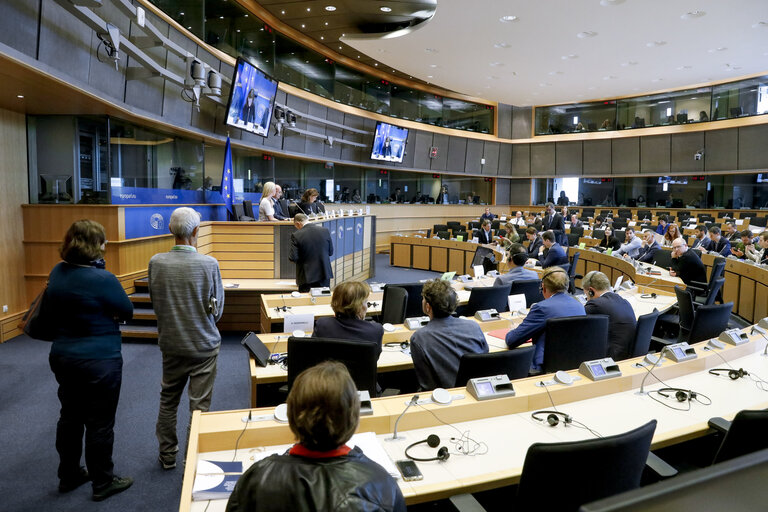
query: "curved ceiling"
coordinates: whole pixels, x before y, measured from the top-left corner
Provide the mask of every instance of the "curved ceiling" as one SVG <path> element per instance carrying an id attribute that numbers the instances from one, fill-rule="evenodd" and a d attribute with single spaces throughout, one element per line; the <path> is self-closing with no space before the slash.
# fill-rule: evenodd
<path id="1" fill-rule="evenodd" d="M 439 0 L 434 18 L 401 34 L 346 36 L 341 41 L 372 58 L 413 77 L 458 92 L 514 105 L 539 105 L 586 101 L 592 99 L 634 95 L 721 80 L 730 80 L 768 70 L 768 0 L 558 0 Z"/>

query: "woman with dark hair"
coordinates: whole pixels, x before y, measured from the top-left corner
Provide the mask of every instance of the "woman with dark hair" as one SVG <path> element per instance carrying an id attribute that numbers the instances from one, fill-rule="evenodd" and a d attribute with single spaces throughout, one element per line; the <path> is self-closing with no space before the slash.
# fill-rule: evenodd
<path id="1" fill-rule="evenodd" d="M 113 274 L 105 270 L 104 254 L 107 241 L 103 226 L 91 220 L 80 220 L 71 225 L 59 250 L 62 260 L 51 272 L 45 298 L 44 317 L 53 331 L 49 363 L 59 385 L 58 394 L 61 406 L 56 435 L 56 446 L 60 459 L 58 470 L 59 492 L 68 492 L 91 480 L 94 500 L 101 501 L 132 486 L 132 478 L 121 478 L 114 475 L 112 456 L 114 436 L 113 430 L 122 377 L 121 336 L 117 321 L 132 319 L 133 307 L 120 283 Z M 80 465 L 84 432 L 86 469 Z"/>
<path id="2" fill-rule="evenodd" d="M 250 89 L 244 102 L 242 111 L 241 116 L 242 121 L 246 124 L 255 122 L 256 105 L 255 104 L 255 93 L 254 89 Z"/>
<path id="3" fill-rule="evenodd" d="M 366 282 L 348 281 L 339 284 L 334 288 L 331 300 L 331 307 L 334 312 L 335 316 L 331 317 L 320 318 L 316 321 L 313 336 L 329 338 L 356 340 L 375 341 L 381 346 L 383 334 L 382 324 L 364 321 L 368 307 L 367 303 L 370 292 L 370 287 Z"/>
<path id="4" fill-rule="evenodd" d="M 288 423 L 298 442 L 286 454 L 270 456 L 255 463 L 240 477 L 228 501 L 226 512 L 243 512 L 255 510 L 262 512 L 287 512 L 313 510 L 341 512 L 375 511 L 390 512 L 406 512 L 405 501 L 397 483 L 383 468 L 365 456 L 359 447 L 351 448 L 346 445 L 358 427 L 360 404 L 356 387 L 344 365 L 338 362 L 327 361 L 304 371 L 296 379 L 287 398 Z"/>
<path id="5" fill-rule="evenodd" d="M 621 247 L 621 243 L 613 234 L 613 228 L 607 225 L 604 231 L 605 235 L 598 246 L 608 249 L 609 248 L 614 251 L 619 249 Z"/>
<path id="6" fill-rule="evenodd" d="M 300 212 L 306 215 L 315 214 L 320 211 L 316 202 L 319 196 L 318 190 L 314 188 L 308 188 L 304 193 L 299 204 L 298 205 Z"/>

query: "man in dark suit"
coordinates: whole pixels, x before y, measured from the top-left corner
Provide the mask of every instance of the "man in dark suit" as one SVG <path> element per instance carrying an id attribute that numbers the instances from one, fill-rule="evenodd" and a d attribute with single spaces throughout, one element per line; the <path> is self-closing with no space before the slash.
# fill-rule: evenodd
<path id="1" fill-rule="evenodd" d="M 493 238 L 491 228 L 491 221 L 487 219 L 484 219 L 481 224 L 481 228 L 477 231 L 478 243 L 483 244 L 488 244 L 492 243 Z"/>
<path id="2" fill-rule="evenodd" d="M 569 262 L 568 258 L 563 248 L 555 240 L 555 234 L 551 231 L 545 231 L 541 237 L 544 249 L 543 253 L 539 254 L 539 260 L 543 268 L 563 265 Z"/>
<path id="3" fill-rule="evenodd" d="M 563 216 L 556 212 L 553 203 L 550 202 L 545 205 L 546 211 L 543 221 L 543 231 L 552 230 L 556 235 L 563 232 L 565 230 Z"/>
<path id="4" fill-rule="evenodd" d="M 289 212 L 287 203 L 283 197 L 282 189 L 279 185 L 275 185 L 276 192 L 273 198 L 274 217 L 278 220 L 289 220 Z M 283 205 L 285 207 L 283 210 Z"/>
<path id="5" fill-rule="evenodd" d="M 655 260 L 657 251 L 661 249 L 661 247 L 655 239 L 653 231 L 646 229 L 643 233 L 644 244 L 640 250 L 636 259 L 640 262 L 649 263 L 653 264 Z"/>
<path id="6" fill-rule="evenodd" d="M 678 238 L 672 241 L 672 247 L 670 275 L 673 277 L 679 276 L 683 281 L 687 285 L 694 281 L 706 283 L 707 281 L 705 267 L 699 256 L 694 252 L 688 250 L 687 244 L 683 238 Z"/>
<path id="7" fill-rule="evenodd" d="M 329 230 L 319 224 L 309 224 L 307 216 L 298 212 L 294 218 L 294 225 L 297 230 L 291 236 L 291 246 L 289 256 L 289 260 L 296 263 L 296 281 L 300 292 L 305 292 L 314 287 L 326 287 L 330 285 L 330 280 L 333 276 L 329 258 L 333 255 L 333 246 Z"/>
<path id="8" fill-rule="evenodd" d="M 566 293 L 569 282 L 568 275 L 562 268 L 554 267 L 543 272 L 541 288 L 545 300 L 537 303 L 532 306 L 529 313 L 518 327 L 507 333 L 505 341 L 508 348 L 513 349 L 531 339 L 535 347 L 531 370 L 531 374 L 541 373 L 541 368 L 545 346 L 545 333 L 546 321 L 551 318 L 557 318 L 571 316 L 585 316 L 584 308 L 580 302 Z"/>
<path id="9" fill-rule="evenodd" d="M 587 315 L 594 314 L 603 314 L 609 316 L 608 356 L 617 361 L 630 357 L 629 351 L 635 335 L 637 321 L 633 308 L 627 300 L 612 291 L 610 281 L 604 273 L 597 271 L 592 271 L 583 276 L 582 287 L 588 299 L 585 309 Z"/>
<path id="10" fill-rule="evenodd" d="M 726 238 L 721 235 L 721 230 L 716 226 L 711 226 L 709 229 L 709 237 L 711 241 L 711 247 L 705 252 L 710 253 L 717 253 L 724 257 L 731 255 L 731 244 Z"/>
<path id="11" fill-rule="evenodd" d="M 691 247 L 693 249 L 697 248 L 707 250 L 711 247 L 711 241 L 707 235 L 707 230 L 706 226 L 702 225 L 698 225 L 694 230 L 694 241 Z"/>

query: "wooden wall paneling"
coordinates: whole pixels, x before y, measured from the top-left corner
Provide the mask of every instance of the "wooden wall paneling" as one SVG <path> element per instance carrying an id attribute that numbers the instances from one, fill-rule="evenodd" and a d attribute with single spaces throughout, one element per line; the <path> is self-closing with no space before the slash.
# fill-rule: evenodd
<path id="1" fill-rule="evenodd" d="M 660 135 L 656 136 L 648 136 L 640 138 L 640 171 L 644 173 L 664 174 L 668 174 L 670 169 L 671 139 L 669 135 Z"/>
<path id="2" fill-rule="evenodd" d="M 739 128 L 733 128 L 729 129 L 708 131 L 704 135 L 705 145 L 704 166 L 705 171 L 710 171 L 733 170 L 737 168 L 738 158 L 738 140 Z"/>
<path id="3" fill-rule="evenodd" d="M 753 321 L 756 322 L 763 318 L 768 317 L 768 285 L 760 282 L 756 283 L 754 304 Z"/>
<path id="4" fill-rule="evenodd" d="M 611 157 L 612 147 L 611 140 L 585 140 L 583 143 L 583 175 L 606 176 L 611 174 Z"/>
<path id="5" fill-rule="evenodd" d="M 104 226 L 108 240 L 112 241 L 121 240 L 120 217 L 119 208 L 111 205 L 34 205 L 22 204 L 22 210 L 24 229 L 24 241 L 62 241 L 66 232 L 72 223 L 74 219 L 88 219 L 98 222 Z M 24 202 L 28 202 L 28 197 L 24 196 Z M 23 177 L 26 183 L 26 176 Z M 26 162 L 26 154 L 24 158 Z"/>
<path id="6" fill-rule="evenodd" d="M 555 174 L 556 160 L 555 143 L 538 143 L 536 144 L 532 144 L 530 149 L 531 153 L 531 176 L 551 176 Z"/>
<path id="7" fill-rule="evenodd" d="M 448 271 L 455 271 L 460 274 L 466 274 L 466 264 L 464 256 L 464 251 L 457 249 L 448 249 Z"/>
<path id="8" fill-rule="evenodd" d="M 432 259 L 432 271 L 444 272 L 448 271 L 448 249 L 441 247 L 433 247 L 431 259 Z"/>
<path id="9" fill-rule="evenodd" d="M 430 270 L 430 247 L 426 246 L 414 245 L 413 248 L 413 259 L 412 264 L 413 268 L 425 270 Z"/>
<path id="10" fill-rule="evenodd" d="M 725 281 L 722 292 L 724 302 L 734 302 L 733 312 L 739 311 L 739 290 L 740 282 L 739 275 L 732 272 L 724 272 Z"/>
<path id="11" fill-rule="evenodd" d="M 738 316 L 740 316 L 749 322 L 753 321 L 755 299 L 756 285 L 755 281 L 744 276 L 740 276 L 739 291 Z"/>
<path id="12" fill-rule="evenodd" d="M 401 244 L 392 244 L 391 265 L 395 266 L 410 267 L 412 262 L 411 255 L 411 245 Z"/>
<path id="13" fill-rule="evenodd" d="M 0 305 L 8 305 L 8 313 L 3 313 L 0 308 L 0 319 L 26 309 L 33 297 L 28 298 L 24 281 L 25 265 L 25 252 L 22 242 L 24 238 L 23 219 L 21 205 L 28 201 L 26 124 L 24 115 L 5 110 L 0 110 L 0 186 L 0 263 Z"/>
<path id="14" fill-rule="evenodd" d="M 630 174 L 639 172 L 640 148 L 639 137 L 628 138 L 612 139 L 611 158 L 611 170 L 612 174 Z"/>

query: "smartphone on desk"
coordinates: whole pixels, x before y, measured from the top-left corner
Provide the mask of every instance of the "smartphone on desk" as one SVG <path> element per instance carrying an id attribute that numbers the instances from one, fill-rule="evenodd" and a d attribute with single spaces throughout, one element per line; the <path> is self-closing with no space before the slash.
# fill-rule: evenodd
<path id="1" fill-rule="evenodd" d="M 411 481 L 422 480 L 423 476 L 421 472 L 414 461 L 410 460 L 400 460 L 395 462 L 396 465 L 402 476 L 404 481 Z"/>

